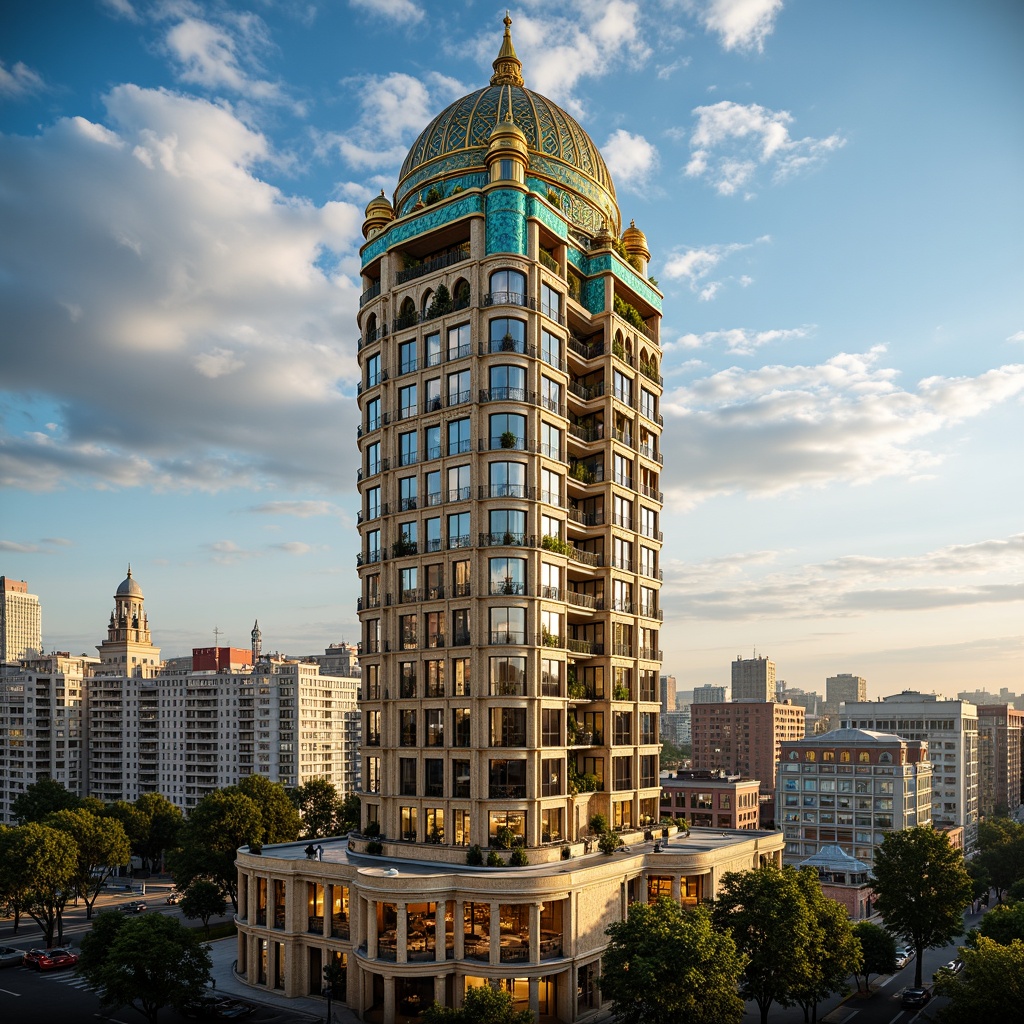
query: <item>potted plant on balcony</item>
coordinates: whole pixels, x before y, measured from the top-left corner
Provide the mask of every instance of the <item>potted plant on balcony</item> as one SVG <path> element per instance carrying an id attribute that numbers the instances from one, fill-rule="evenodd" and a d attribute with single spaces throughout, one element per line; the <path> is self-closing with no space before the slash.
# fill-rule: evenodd
<path id="1" fill-rule="evenodd" d="M 613 832 L 606 830 L 600 836 L 598 843 L 598 847 L 601 852 L 611 855 L 623 844 L 622 839 Z"/>
<path id="2" fill-rule="evenodd" d="M 500 436 L 500 445 L 502 449 L 512 449 L 516 448 L 517 440 L 516 434 L 510 430 L 505 430 Z"/>
<path id="3" fill-rule="evenodd" d="M 467 865 L 474 866 L 481 866 L 484 862 L 482 851 L 479 845 L 473 844 L 468 848 L 466 861 Z"/>
<path id="4" fill-rule="evenodd" d="M 506 352 L 511 352 L 515 350 L 515 337 L 510 333 L 506 333 L 501 340 L 501 351 Z"/>
<path id="5" fill-rule="evenodd" d="M 514 595 L 516 592 L 516 586 L 511 576 L 506 576 L 502 586 L 502 594 L 507 595 Z"/>
<path id="6" fill-rule="evenodd" d="M 516 846 L 513 850 L 509 861 L 509 865 L 519 867 L 529 865 L 529 859 L 524 848 L 520 846 Z"/>
<path id="7" fill-rule="evenodd" d="M 515 841 L 515 834 L 511 828 L 507 826 L 501 826 L 495 831 L 494 845 L 501 849 L 512 849 Z"/>

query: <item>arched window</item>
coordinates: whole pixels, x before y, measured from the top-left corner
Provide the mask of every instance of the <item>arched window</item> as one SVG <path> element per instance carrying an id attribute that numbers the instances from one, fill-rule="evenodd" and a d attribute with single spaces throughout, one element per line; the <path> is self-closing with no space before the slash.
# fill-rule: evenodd
<path id="1" fill-rule="evenodd" d="M 464 279 L 459 279 L 455 284 L 452 291 L 453 297 L 453 309 L 460 310 L 469 307 L 471 300 L 471 289 L 468 281 Z"/>
<path id="2" fill-rule="evenodd" d="M 407 297 L 401 304 L 398 317 L 394 329 L 399 330 L 414 326 L 417 322 L 418 318 L 415 304 L 411 298 Z"/>
<path id="3" fill-rule="evenodd" d="M 495 318 L 490 321 L 489 332 L 490 343 L 489 348 L 490 352 L 508 352 L 525 353 L 526 324 L 522 321 L 509 318 Z"/>
<path id="4" fill-rule="evenodd" d="M 489 283 L 489 304 L 505 304 L 526 305 L 526 275 L 517 270 L 506 269 L 493 272 L 490 276 Z"/>
<path id="5" fill-rule="evenodd" d="M 888 752 L 882 752 L 879 757 L 879 764 L 892 764 L 892 754 Z"/>
<path id="6" fill-rule="evenodd" d="M 375 340 L 377 336 L 377 317 L 376 313 L 371 313 L 368 317 L 366 323 L 365 337 L 364 339 L 367 343 Z"/>
<path id="7" fill-rule="evenodd" d="M 811 762 L 816 761 L 816 752 L 812 750 L 807 750 L 805 753 L 805 757 L 806 761 Z"/>
<path id="8" fill-rule="evenodd" d="M 866 751 L 861 751 L 858 756 L 858 761 L 861 763 L 870 763 L 870 754 Z"/>
<path id="9" fill-rule="evenodd" d="M 842 751 L 840 755 L 840 761 L 844 763 L 849 763 L 851 759 L 849 751 Z"/>
<path id="10" fill-rule="evenodd" d="M 431 289 L 427 289 L 423 294 L 420 307 L 421 316 L 425 317 L 433 296 L 433 292 Z"/>

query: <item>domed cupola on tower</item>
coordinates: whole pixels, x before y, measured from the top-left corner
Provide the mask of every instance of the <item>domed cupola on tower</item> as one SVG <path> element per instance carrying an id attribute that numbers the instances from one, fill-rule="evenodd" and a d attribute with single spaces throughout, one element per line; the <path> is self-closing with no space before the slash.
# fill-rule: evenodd
<path id="1" fill-rule="evenodd" d="M 506 15 L 504 36 L 489 85 L 457 100 L 431 121 L 414 143 L 402 167 L 393 205 L 398 217 L 410 212 L 421 198 L 432 190 L 446 198 L 454 189 L 493 180 L 495 171 L 481 175 L 493 163 L 496 144 L 508 145 L 514 138 L 527 159 L 524 169 L 530 189 L 554 201 L 573 222 L 585 232 L 591 233 L 607 220 L 618 234 L 620 217 L 611 176 L 599 150 L 577 121 L 552 101 L 526 87 L 511 36 L 511 19 Z"/>

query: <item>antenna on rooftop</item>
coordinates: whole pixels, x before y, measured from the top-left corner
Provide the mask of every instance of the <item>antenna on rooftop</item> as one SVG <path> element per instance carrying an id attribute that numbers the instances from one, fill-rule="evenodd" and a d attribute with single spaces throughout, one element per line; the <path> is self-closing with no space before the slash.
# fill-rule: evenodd
<path id="1" fill-rule="evenodd" d="M 215 642 L 215 646 L 219 646 L 219 638 L 222 632 L 219 628 L 215 626 L 213 630 L 214 638 Z"/>

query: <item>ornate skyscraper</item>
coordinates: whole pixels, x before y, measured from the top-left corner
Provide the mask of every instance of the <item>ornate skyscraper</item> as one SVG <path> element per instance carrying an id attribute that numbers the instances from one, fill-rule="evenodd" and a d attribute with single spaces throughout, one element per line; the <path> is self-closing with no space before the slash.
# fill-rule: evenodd
<path id="1" fill-rule="evenodd" d="M 543 859 L 545 849 L 585 833 L 592 815 L 602 813 L 615 829 L 651 824 L 658 819 L 659 608 L 661 531 L 660 294 L 647 278 L 647 240 L 632 224 L 622 234 L 613 184 L 600 152 L 580 126 L 552 102 L 525 87 L 508 21 L 490 85 L 456 101 L 425 127 L 402 166 L 393 204 L 381 195 L 365 211 L 359 346 L 361 595 L 364 730 L 363 823 L 410 842 L 486 846 L 509 834 Z"/>

